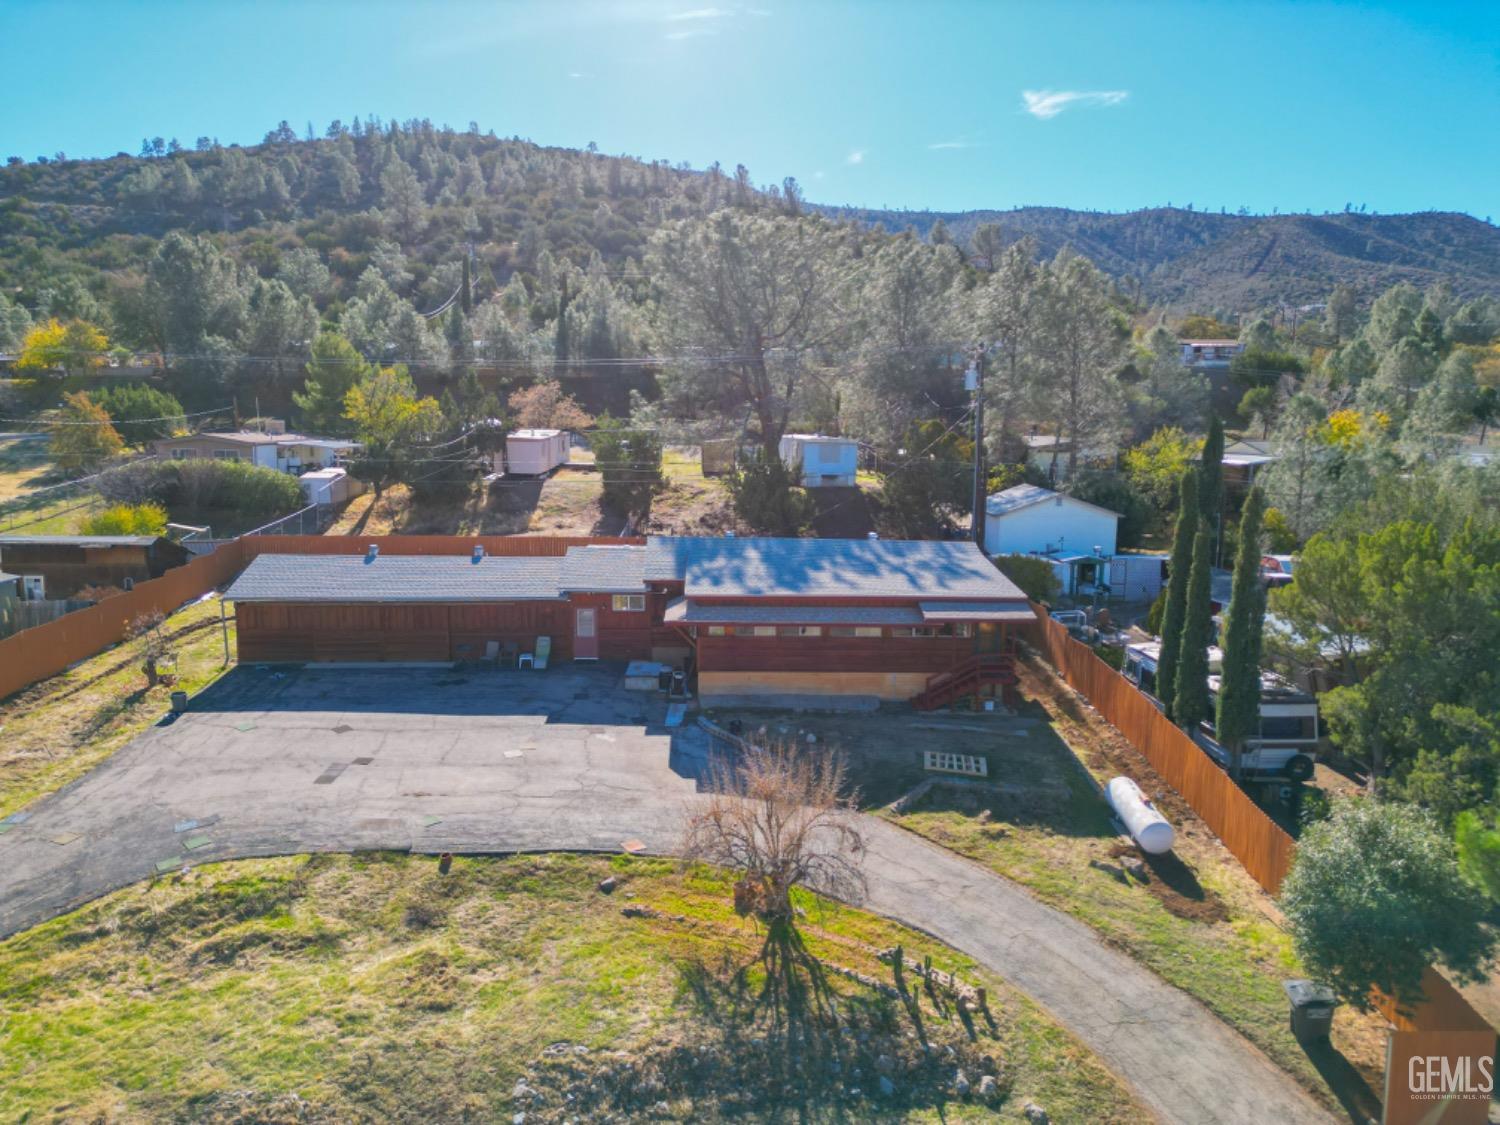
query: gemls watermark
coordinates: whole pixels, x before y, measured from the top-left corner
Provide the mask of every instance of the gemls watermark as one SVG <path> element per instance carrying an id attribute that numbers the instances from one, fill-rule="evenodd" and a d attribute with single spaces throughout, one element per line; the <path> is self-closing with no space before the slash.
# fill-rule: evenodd
<path id="1" fill-rule="evenodd" d="M 1407 1096 L 1421 1100 L 1477 1099 L 1488 1102 L 1494 1090 L 1494 1058 L 1488 1057 L 1433 1055 L 1414 1055 L 1407 1060 Z"/>
<path id="2" fill-rule="evenodd" d="M 1488 1112 L 1495 1089 L 1496 1061 L 1496 1036 L 1490 1031 L 1393 1031 L 1388 1039 L 1384 1125 L 1481 1125 L 1488 1121 Z"/>

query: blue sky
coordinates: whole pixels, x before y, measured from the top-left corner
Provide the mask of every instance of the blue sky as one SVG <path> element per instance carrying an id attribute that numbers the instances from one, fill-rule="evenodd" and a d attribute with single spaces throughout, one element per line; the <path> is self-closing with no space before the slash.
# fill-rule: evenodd
<path id="1" fill-rule="evenodd" d="M 1203 209 L 1336 210 L 1351 202 L 1382 211 L 1449 209 L 1500 217 L 1500 4 L 1022 3 L 652 0 L 616 3 L 300 3 L 0 0 L 0 41 L 9 44 L 0 107 L 0 154 L 91 156 L 138 150 L 143 135 L 253 143 L 284 117 L 298 130 L 366 113 L 480 127 L 537 141 L 705 165 L 746 163 L 758 183 L 796 175 L 808 197 L 821 202 L 949 210 L 1043 204 L 1116 210 L 1169 203 Z"/>

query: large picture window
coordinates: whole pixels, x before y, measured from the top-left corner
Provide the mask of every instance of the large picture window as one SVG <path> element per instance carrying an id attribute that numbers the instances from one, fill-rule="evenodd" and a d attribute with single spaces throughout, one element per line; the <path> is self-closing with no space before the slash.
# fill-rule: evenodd
<path id="1" fill-rule="evenodd" d="M 617 594 L 612 596 L 612 609 L 617 612 L 643 612 L 645 608 L 645 594 Z"/>
<path id="2" fill-rule="evenodd" d="M 792 625 L 777 627 L 777 635 L 784 637 L 814 637 L 821 636 L 822 630 L 821 626 L 813 625 Z"/>

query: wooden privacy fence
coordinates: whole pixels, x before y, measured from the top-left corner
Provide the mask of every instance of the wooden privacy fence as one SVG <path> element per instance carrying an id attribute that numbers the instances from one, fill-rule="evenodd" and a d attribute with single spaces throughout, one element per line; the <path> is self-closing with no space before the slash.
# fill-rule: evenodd
<path id="1" fill-rule="evenodd" d="M 1145 757 L 1162 779 L 1181 795 L 1259 884 L 1274 896 L 1290 869 L 1296 846 L 1294 840 L 1262 811 L 1219 766 L 1140 691 L 1086 646 L 1071 637 L 1066 627 L 1051 618 L 1044 608 L 1033 605 L 1038 627 L 1034 638 L 1049 664 Z M 1490 1031 L 1490 1026 L 1447 979 L 1429 967 L 1423 976 L 1424 1001 L 1414 1006 L 1403 1006 L 1379 993 L 1374 998 L 1381 1013 L 1401 1031 Z"/>
<path id="2" fill-rule="evenodd" d="M 1080 692 L 1150 763 L 1160 776 L 1179 793 L 1263 888 L 1275 895 L 1290 867 L 1295 845 L 1291 837 L 1248 797 L 1234 781 L 1140 691 L 1038 607 L 1038 646 L 1071 687 Z"/>
<path id="3" fill-rule="evenodd" d="M 256 536 L 223 543 L 212 553 L 166 572 L 163 576 L 136 584 L 133 589 L 48 623 L 0 639 L 0 700 L 124 640 L 131 620 L 143 613 L 157 611 L 166 614 L 232 580 L 253 558 L 262 553 L 305 554 L 364 554 L 368 544 L 377 543 L 383 553 L 399 555 L 469 554 L 478 543 L 490 554 L 501 556 L 552 557 L 563 555 L 570 546 L 603 545 L 643 545 L 644 538 L 493 536 Z"/>
<path id="4" fill-rule="evenodd" d="M 103 650 L 125 638 L 130 621 L 142 613 L 159 612 L 167 614 L 229 580 L 243 567 L 239 540 L 155 578 L 138 584 L 132 589 L 38 627 L 28 629 L 0 640 L 0 699 Z"/>

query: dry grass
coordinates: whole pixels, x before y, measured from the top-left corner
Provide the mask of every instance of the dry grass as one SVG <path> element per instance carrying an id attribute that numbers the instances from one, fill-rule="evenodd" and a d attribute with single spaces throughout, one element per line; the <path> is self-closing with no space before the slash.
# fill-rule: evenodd
<path id="1" fill-rule="evenodd" d="M 574 856 L 461 859 L 442 877 L 431 860 L 377 853 L 219 864 L 126 890 L 0 944 L 0 1119 L 273 1121 L 498 1120 L 524 1110 L 528 1121 L 620 1119 L 1021 1120 L 1027 1100 L 1044 1105 L 1055 1121 L 1132 1122 L 1144 1114 L 1120 1083 L 1031 1003 L 942 946 L 880 919 L 801 896 L 806 947 L 818 960 L 889 982 L 875 949 L 897 943 L 990 989 L 992 1021 L 960 1018 L 951 1004 L 913 989 L 911 1006 L 830 972 L 819 1020 L 769 1012 L 757 1002 L 765 983 L 753 963 L 761 934 L 729 909 L 729 879 L 705 868 L 682 872 L 666 861 Z M 955 1066 L 996 1068 L 1007 1093 L 995 1112 L 946 1093 Z M 877 1094 L 876 1053 L 898 1064 L 895 1096 Z M 594 888 L 608 874 L 620 882 L 612 897 Z M 932 1051 L 916 1038 L 915 1010 Z M 541 1096 L 515 1094 L 518 1078 Z"/>
<path id="2" fill-rule="evenodd" d="M 0 438 L 0 502 L 10 501 L 27 495 L 36 489 L 51 482 L 49 474 L 53 466 L 50 456 L 49 441 L 44 437 Z"/>
<path id="3" fill-rule="evenodd" d="M 147 692 L 140 659 L 140 640 L 115 646 L 0 703 L 0 816 L 8 815 L 42 795 L 60 788 L 98 764 L 168 711 L 171 687 L 159 686 Z M 226 671 L 218 599 L 197 603 L 169 617 L 164 625 L 178 658 L 176 688 L 196 692 Z M 234 636 L 230 621 L 229 651 L 233 660 Z"/>

